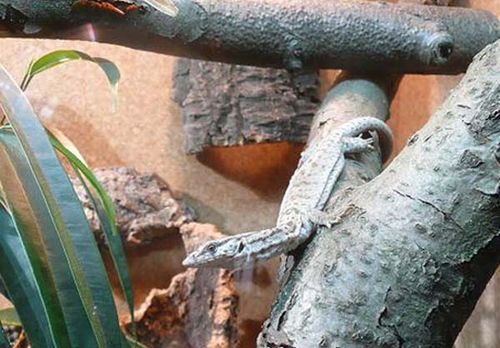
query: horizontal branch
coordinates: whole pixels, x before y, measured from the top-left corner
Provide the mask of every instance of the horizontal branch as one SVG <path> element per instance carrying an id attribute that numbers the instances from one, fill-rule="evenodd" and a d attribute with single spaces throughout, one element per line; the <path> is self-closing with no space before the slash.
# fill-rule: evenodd
<path id="1" fill-rule="evenodd" d="M 187 57 L 231 63 L 286 68 L 290 70 L 305 68 L 336 68 L 369 71 L 386 71 L 396 73 L 458 73 L 464 71 L 474 55 L 488 44 L 500 38 L 499 20 L 489 12 L 469 9 L 360 1 L 288 0 L 237 1 L 231 0 L 174 0 L 179 10 L 176 17 L 171 17 L 142 0 L 125 1 L 107 0 L 61 0 L 0 0 L 0 16 L 6 24 L 23 31 L 23 36 L 54 38 L 74 38 L 74 32 L 62 29 L 89 22 L 94 23 L 95 40 L 146 50 Z M 123 8 L 122 14 L 112 9 L 117 7 Z M 94 39 L 91 35 L 79 39 Z M 134 7 L 123 7 L 133 3 Z"/>
<path id="2" fill-rule="evenodd" d="M 333 228 L 320 228 L 309 244 L 289 257 L 280 293 L 260 338 L 260 347 L 450 347 L 470 314 L 488 280 L 500 263 L 500 106 L 500 40 L 479 53 L 460 84 L 423 129 L 413 136 L 399 156 L 375 179 L 357 188 L 362 177 L 358 175 L 343 178 L 340 188 L 329 204 L 329 212 L 342 218 Z M 331 91 L 323 109 L 334 116 L 345 111 L 347 100 L 352 110 L 364 110 L 367 99 L 381 93 L 378 88 L 366 86 L 365 93 L 360 98 L 358 81 L 345 81 Z M 350 161 L 347 170 L 358 167 L 370 169 L 370 164 Z"/>

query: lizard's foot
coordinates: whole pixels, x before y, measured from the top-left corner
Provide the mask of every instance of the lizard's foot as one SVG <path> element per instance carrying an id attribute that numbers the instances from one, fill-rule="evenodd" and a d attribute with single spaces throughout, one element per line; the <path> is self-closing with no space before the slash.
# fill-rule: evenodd
<path id="1" fill-rule="evenodd" d="M 373 145 L 374 141 L 373 138 L 363 139 L 365 138 L 357 137 L 347 137 L 343 139 L 344 142 L 345 152 L 350 154 L 353 153 L 359 153 L 367 151 L 372 150 L 374 149 Z"/>
<path id="2" fill-rule="evenodd" d="M 256 260 L 268 259 L 281 253 L 286 252 L 297 245 L 296 241 L 299 237 L 294 232 L 296 227 L 291 224 L 255 232 L 250 232 L 208 242 L 187 256 L 183 263 L 184 266 L 191 267 L 216 267 L 232 269 L 241 267 Z"/>

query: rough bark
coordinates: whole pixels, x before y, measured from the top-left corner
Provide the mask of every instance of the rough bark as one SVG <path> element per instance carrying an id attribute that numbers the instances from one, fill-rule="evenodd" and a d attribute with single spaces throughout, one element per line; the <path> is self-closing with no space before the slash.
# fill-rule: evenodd
<path id="1" fill-rule="evenodd" d="M 136 312 L 137 332 L 140 341 L 153 347 L 231 348 L 237 346 L 238 336 L 237 322 L 238 304 L 238 295 L 236 291 L 231 273 L 227 270 L 207 269 L 201 270 L 189 269 L 174 277 L 168 289 L 153 289 L 145 301 Z M 183 238 L 187 252 L 193 250 L 202 243 L 211 239 L 224 237 L 213 225 L 192 223 L 182 226 Z"/>
<path id="2" fill-rule="evenodd" d="M 116 211 L 117 226 L 123 239 L 128 247 L 132 247 L 151 243 L 154 239 L 165 237 L 171 234 L 179 233 L 181 226 L 194 220 L 194 211 L 183 202 L 175 198 L 168 185 L 156 175 L 147 173 L 141 174 L 133 169 L 124 167 L 110 168 L 96 169 L 94 173 L 107 192 L 113 203 Z M 104 243 L 104 239 L 97 214 L 85 190 L 78 179 L 72 178 L 73 185 L 83 205 L 85 213 L 92 229 L 100 243 Z"/>
<path id="3" fill-rule="evenodd" d="M 479 53 L 460 84 L 424 128 L 412 137 L 404 150 L 376 179 L 354 190 L 357 181 L 343 181 L 341 189 L 331 202 L 330 211 L 335 214 L 344 213 L 342 221 L 332 229 L 322 228 L 302 252 L 294 255 L 299 261 L 292 264 L 259 342 L 262 347 L 451 347 L 462 326 L 468 317 L 487 282 L 500 262 L 500 72 L 500 40 Z"/>
<path id="4" fill-rule="evenodd" d="M 125 1 L 106 0 L 92 1 L 78 1 L 95 6 L 75 6 L 75 0 L 0 0 L 0 16 L 11 29 L 18 30 L 17 34 L 32 33 L 31 37 L 65 38 L 69 33 L 60 28 L 91 22 L 96 25 L 96 36 L 86 38 L 146 50 L 194 58 L 239 64 L 282 67 L 292 70 L 307 68 L 337 68 L 353 70 L 386 71 L 396 73 L 456 73 L 464 71 L 474 55 L 486 45 L 500 38 L 500 32 L 497 18 L 489 12 L 458 8 L 446 9 L 432 6 L 424 7 L 410 4 L 400 5 L 378 2 L 357 1 L 289 0 L 240 1 L 224 0 L 174 0 L 180 12 L 173 18 L 139 0 Z M 137 9 L 120 15 L 95 4 L 111 6 L 126 3 L 134 4 Z"/>
<path id="5" fill-rule="evenodd" d="M 318 73 L 290 73 L 285 70 L 240 66 L 186 59 L 177 60 L 174 76 L 174 100 L 182 107 L 183 125 L 186 140 L 185 145 L 186 153 L 197 153 L 207 146 L 230 146 L 271 141 L 305 142 L 309 132 L 310 124 L 319 104 L 319 80 Z"/>

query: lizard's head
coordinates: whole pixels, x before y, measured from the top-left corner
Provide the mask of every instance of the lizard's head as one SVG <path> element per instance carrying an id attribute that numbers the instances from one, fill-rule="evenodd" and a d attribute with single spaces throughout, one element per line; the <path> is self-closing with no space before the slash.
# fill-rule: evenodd
<path id="1" fill-rule="evenodd" d="M 246 262 L 249 261 L 249 257 L 246 252 L 244 243 L 237 238 L 231 237 L 212 241 L 205 244 L 187 256 L 183 261 L 183 265 L 187 267 L 204 267 L 237 268 L 241 266 Z"/>

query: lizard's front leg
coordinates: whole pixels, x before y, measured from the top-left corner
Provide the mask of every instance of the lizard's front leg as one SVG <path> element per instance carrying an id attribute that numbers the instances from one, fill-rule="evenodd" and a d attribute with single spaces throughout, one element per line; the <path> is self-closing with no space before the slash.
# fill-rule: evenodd
<path id="1" fill-rule="evenodd" d="M 309 228 L 303 224 L 287 223 L 273 228 L 254 232 L 250 232 L 233 236 L 218 240 L 208 242 L 189 255 L 183 262 L 183 265 L 189 267 L 205 267 L 236 268 L 260 259 L 267 259 L 295 248 L 303 241 L 304 229 Z"/>

